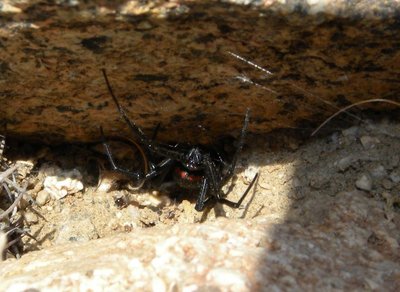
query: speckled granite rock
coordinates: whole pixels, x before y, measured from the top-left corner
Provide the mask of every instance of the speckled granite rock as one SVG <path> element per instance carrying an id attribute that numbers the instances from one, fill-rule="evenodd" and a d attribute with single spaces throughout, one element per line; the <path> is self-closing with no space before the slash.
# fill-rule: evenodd
<path id="1" fill-rule="evenodd" d="M 10 0 L 0 4 L 0 125 L 7 123 L 8 135 L 30 136 L 51 141 L 73 140 L 86 141 L 99 139 L 98 126 L 103 125 L 106 133 L 114 134 L 129 131 L 120 119 L 105 86 L 100 69 L 105 68 L 116 93 L 132 119 L 149 131 L 160 121 L 165 127 L 159 134 L 161 139 L 180 140 L 207 140 L 223 133 L 233 133 L 239 129 L 247 106 L 253 109 L 251 131 L 265 132 L 275 128 L 300 127 L 309 121 L 318 122 L 345 104 L 368 98 L 399 98 L 399 51 L 398 16 L 400 3 L 396 1 L 235 1 L 217 2 L 191 1 L 187 2 L 171 1 L 28 1 Z M 228 52 L 236 53 L 272 71 L 274 75 L 269 76 L 232 56 Z M 249 78 L 260 85 L 249 84 Z M 199 129 L 209 130 L 206 134 Z"/>
<path id="2" fill-rule="evenodd" d="M 320 212 L 320 222 L 302 224 L 292 221 L 285 222 L 275 217 L 261 217 L 250 220 L 232 220 L 222 219 L 212 223 L 180 225 L 166 230 L 135 230 L 131 233 L 84 243 L 64 245 L 29 253 L 20 260 L 7 261 L 0 264 L 0 290 L 5 291 L 20 291 L 28 289 L 56 289 L 60 291 L 113 290 L 178 291 L 246 291 L 313 290 L 369 290 L 396 291 L 400 284 L 399 237 L 397 225 L 385 218 L 383 203 L 372 199 L 361 191 L 338 194 L 335 200 L 326 201 L 329 212 Z"/>

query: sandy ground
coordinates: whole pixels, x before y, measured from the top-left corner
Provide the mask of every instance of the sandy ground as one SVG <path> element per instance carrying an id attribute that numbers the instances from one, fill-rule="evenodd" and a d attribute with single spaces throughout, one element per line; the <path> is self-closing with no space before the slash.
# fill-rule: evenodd
<path id="1" fill-rule="evenodd" d="M 364 120 L 361 124 L 332 131 L 328 134 L 300 140 L 291 133 L 283 132 L 262 136 L 249 136 L 244 150 L 238 162 L 235 176 L 230 184 L 231 190 L 226 197 L 235 202 L 243 193 L 256 173 L 261 175 L 239 209 L 235 209 L 219 204 L 215 205 L 203 212 L 198 212 L 193 208 L 198 194 L 179 189 L 172 195 L 154 188 L 135 190 L 131 184 L 117 183 L 115 174 L 109 171 L 109 164 L 103 155 L 101 145 L 64 145 L 53 147 L 10 141 L 4 155 L 11 163 L 20 160 L 31 163 L 19 169 L 19 180 L 29 181 L 28 193 L 37 203 L 30 204 L 24 200 L 17 216 L 22 216 L 23 224 L 37 241 L 25 236 L 20 244 L 25 253 L 30 251 L 70 242 L 80 242 L 110 236 L 117 233 L 131 232 L 143 228 L 164 228 L 173 224 L 212 221 L 219 216 L 231 218 L 252 218 L 262 215 L 273 215 L 278 221 L 293 220 L 305 225 L 323 220 L 325 212 L 330 212 L 324 206 L 337 199 L 342 191 L 362 190 L 370 200 L 383 201 L 388 220 L 397 220 L 399 211 L 400 169 L 400 124 L 386 120 L 372 121 Z M 124 157 L 124 161 L 132 167 L 141 167 L 140 156 L 125 144 L 112 145 L 117 157 Z M 3 192 L 2 205 L 6 204 Z M 57 184 L 62 185 L 61 190 L 57 190 Z"/>

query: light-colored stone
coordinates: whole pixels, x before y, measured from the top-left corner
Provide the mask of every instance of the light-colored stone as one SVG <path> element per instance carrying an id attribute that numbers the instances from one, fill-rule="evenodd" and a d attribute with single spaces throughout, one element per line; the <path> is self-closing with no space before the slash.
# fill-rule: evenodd
<path id="1" fill-rule="evenodd" d="M 38 216 L 32 212 L 28 212 L 24 213 L 24 218 L 28 224 L 34 224 L 38 222 Z"/>
<path id="2" fill-rule="evenodd" d="M 49 193 L 45 190 L 42 190 L 37 193 L 37 197 L 35 199 L 36 204 L 40 205 L 38 206 L 42 206 L 44 205 L 49 201 L 50 197 Z"/>
<path id="3" fill-rule="evenodd" d="M 362 136 L 360 139 L 361 144 L 363 145 L 364 149 L 371 149 L 375 147 L 379 143 L 379 139 L 375 138 L 376 137 L 366 136 Z"/>
<path id="4" fill-rule="evenodd" d="M 386 220 L 380 202 L 366 197 L 361 191 L 338 194 L 335 201 L 327 202 L 329 211 L 323 221 L 313 223 L 306 228 L 296 222 L 277 222 L 271 215 L 245 220 L 222 219 L 202 224 L 184 224 L 168 229 L 148 229 L 87 242 L 56 246 L 40 251 L 31 252 L 18 261 L 9 260 L 0 264 L 0 290 L 5 291 L 25 290 L 31 288 L 64 291 L 75 289 L 151 290 L 151 287 L 168 291 L 174 287 L 178 290 L 195 288 L 208 290 L 214 287 L 224 291 L 259 291 L 263 287 L 273 287 L 277 289 L 326 290 L 334 286 L 342 290 L 353 290 L 362 287 L 377 287 L 381 290 L 393 290 L 400 285 L 400 264 L 397 259 L 399 234 L 391 222 Z"/>
<path id="5" fill-rule="evenodd" d="M 360 190 L 371 191 L 372 189 L 372 180 L 369 175 L 365 174 L 363 174 L 358 180 L 357 178 L 356 184 L 355 182 L 357 188 L 362 189 Z"/>
<path id="6" fill-rule="evenodd" d="M 83 189 L 82 176 L 78 169 L 67 170 L 63 170 L 58 167 L 49 165 L 45 165 L 43 171 L 46 176 L 43 183 L 44 187 L 44 191 L 50 194 L 53 198 L 58 200 L 68 195 L 69 194 L 73 194 Z"/>

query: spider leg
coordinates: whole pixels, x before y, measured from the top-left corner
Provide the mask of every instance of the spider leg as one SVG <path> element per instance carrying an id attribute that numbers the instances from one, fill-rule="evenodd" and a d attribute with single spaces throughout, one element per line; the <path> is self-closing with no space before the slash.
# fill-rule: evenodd
<path id="1" fill-rule="evenodd" d="M 204 157 L 205 173 L 200 190 L 200 192 L 195 205 L 195 210 L 200 212 L 204 210 L 206 203 L 214 199 L 220 200 L 221 186 L 221 177 L 218 178 L 217 169 L 210 156 L 206 154 Z M 209 190 L 211 188 L 211 194 L 207 198 L 206 196 Z"/>
<path id="2" fill-rule="evenodd" d="M 157 176 L 162 175 L 162 180 L 168 172 L 174 163 L 175 162 L 173 159 L 167 158 L 160 162 L 159 164 L 150 166 L 150 171 L 145 175 L 145 179 L 151 179 Z"/>
<path id="3" fill-rule="evenodd" d="M 214 196 L 218 197 L 218 193 L 219 193 L 222 186 L 221 184 L 222 180 L 221 181 L 221 176 L 218 177 L 218 172 L 216 167 L 214 163 L 209 155 L 205 155 L 204 158 L 205 170 L 206 176 L 210 182 L 210 187 L 213 193 L 217 195 Z"/>
<path id="4" fill-rule="evenodd" d="M 144 133 L 134 122 L 130 120 L 125 111 L 114 94 L 111 86 L 108 80 L 105 69 L 101 69 L 109 92 L 113 99 L 114 103 L 115 103 L 120 114 L 128 125 L 132 131 L 139 140 L 140 144 L 144 147 L 149 151 L 157 154 L 164 157 L 168 157 L 182 162 L 184 162 L 186 157 L 177 151 L 174 151 L 156 143 L 154 143 L 153 139 L 149 139 Z M 158 129 L 158 125 L 153 133 L 153 137 L 157 136 Z"/>
<path id="5" fill-rule="evenodd" d="M 128 176 L 131 178 L 135 179 L 137 181 L 141 181 L 139 180 L 143 179 L 143 174 L 142 174 L 138 172 L 133 172 L 129 170 L 125 169 L 122 168 L 116 165 L 115 161 L 111 152 L 110 147 L 107 142 L 105 137 L 104 134 L 102 127 L 100 127 L 100 132 L 102 137 L 104 149 L 105 149 L 108 159 L 112 167 L 112 169 Z"/>
<path id="6" fill-rule="evenodd" d="M 237 202 L 233 202 L 222 197 L 219 197 L 217 198 L 218 202 L 222 203 L 232 208 L 239 208 L 241 204 L 253 186 L 257 179 L 259 175 L 259 173 L 257 173 L 254 177 L 249 185 L 241 197 Z"/>
<path id="7" fill-rule="evenodd" d="M 200 212 L 204 210 L 205 206 L 205 205 L 212 197 L 205 198 L 209 188 L 208 180 L 205 176 L 202 181 L 201 190 L 200 188 L 200 193 L 196 201 L 195 208 L 196 211 Z"/>
<path id="8" fill-rule="evenodd" d="M 153 130 L 152 137 L 151 136 L 151 141 L 154 141 L 155 140 L 159 130 L 161 126 L 161 125 L 160 121 Z"/>
<path id="9" fill-rule="evenodd" d="M 140 128 L 133 122 L 129 119 L 124 110 L 122 106 L 121 106 L 113 92 L 112 88 L 109 82 L 105 69 L 101 69 L 109 92 L 113 99 L 114 103 L 115 103 L 120 114 L 134 133 L 139 139 L 141 143 L 141 144 L 146 145 L 151 150 L 152 146 L 151 140 L 149 140 Z"/>
<path id="10" fill-rule="evenodd" d="M 223 193 L 221 189 L 223 181 L 221 178 L 217 178 L 217 170 L 214 164 L 208 155 L 204 157 L 206 168 L 205 166 L 206 178 L 204 179 L 206 184 L 208 179 L 210 180 L 210 187 L 214 195 L 207 198 L 205 198 L 206 193 L 203 194 L 204 188 L 202 187 L 195 209 L 200 201 L 203 205 L 199 205 L 204 208 L 204 204 L 213 197 L 219 202 L 223 204 L 227 205 L 232 208 L 239 208 L 241 204 L 255 183 L 259 175 L 259 173 L 256 174 L 247 188 L 239 200 L 236 202 L 231 201 L 225 198 L 226 194 Z"/>
<path id="11" fill-rule="evenodd" d="M 246 113 L 240 137 L 238 141 L 238 145 L 237 147 L 231 163 L 226 173 L 222 179 L 222 183 L 225 184 L 232 176 L 234 172 L 238 158 L 239 155 L 243 147 L 249 121 L 250 113 L 250 109 L 248 108 L 246 112 Z"/>

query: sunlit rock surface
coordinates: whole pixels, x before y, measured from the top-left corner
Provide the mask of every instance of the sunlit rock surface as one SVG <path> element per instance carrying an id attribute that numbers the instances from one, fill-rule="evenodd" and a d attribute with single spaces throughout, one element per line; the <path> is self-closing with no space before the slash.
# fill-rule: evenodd
<path id="1" fill-rule="evenodd" d="M 183 291 L 219 289 L 223 291 L 266 291 L 286 289 L 319 290 L 351 290 L 358 289 L 395 291 L 400 284 L 400 264 L 398 258 L 398 224 L 385 218 L 383 203 L 373 200 L 360 191 L 339 194 L 323 207 L 330 212 L 321 211 L 321 206 L 309 206 L 321 217 L 319 222 L 304 224 L 272 216 L 265 216 L 250 220 L 233 220 L 221 219 L 213 223 L 177 225 L 169 229 L 153 229 L 136 231 L 90 242 L 65 245 L 29 253 L 20 260 L 10 260 L 0 264 L 0 290 L 19 291 L 29 289 L 55 289 L 59 291 L 112 289 L 117 290 L 143 289 L 147 291 Z"/>
<path id="2" fill-rule="evenodd" d="M 189 1 L 31 1 L 9 0 L 0 4 L 0 131 L 15 135 L 49 141 L 91 141 L 99 139 L 98 127 L 102 125 L 107 135 L 127 135 L 129 130 L 119 117 L 100 71 L 105 68 L 115 93 L 131 118 L 149 132 L 160 122 L 163 126 L 159 134 L 160 139 L 198 142 L 209 141 L 222 134 L 236 134 L 240 128 L 246 108 L 252 108 L 251 131 L 266 132 L 276 128 L 303 127 L 311 122 L 317 124 L 344 105 L 371 98 L 397 99 L 399 95 L 399 52 L 398 15 L 400 3 L 396 1 Z M 271 71 L 272 75 L 236 58 L 233 53 Z M 374 108 L 382 108 L 382 104 L 374 104 Z"/>

